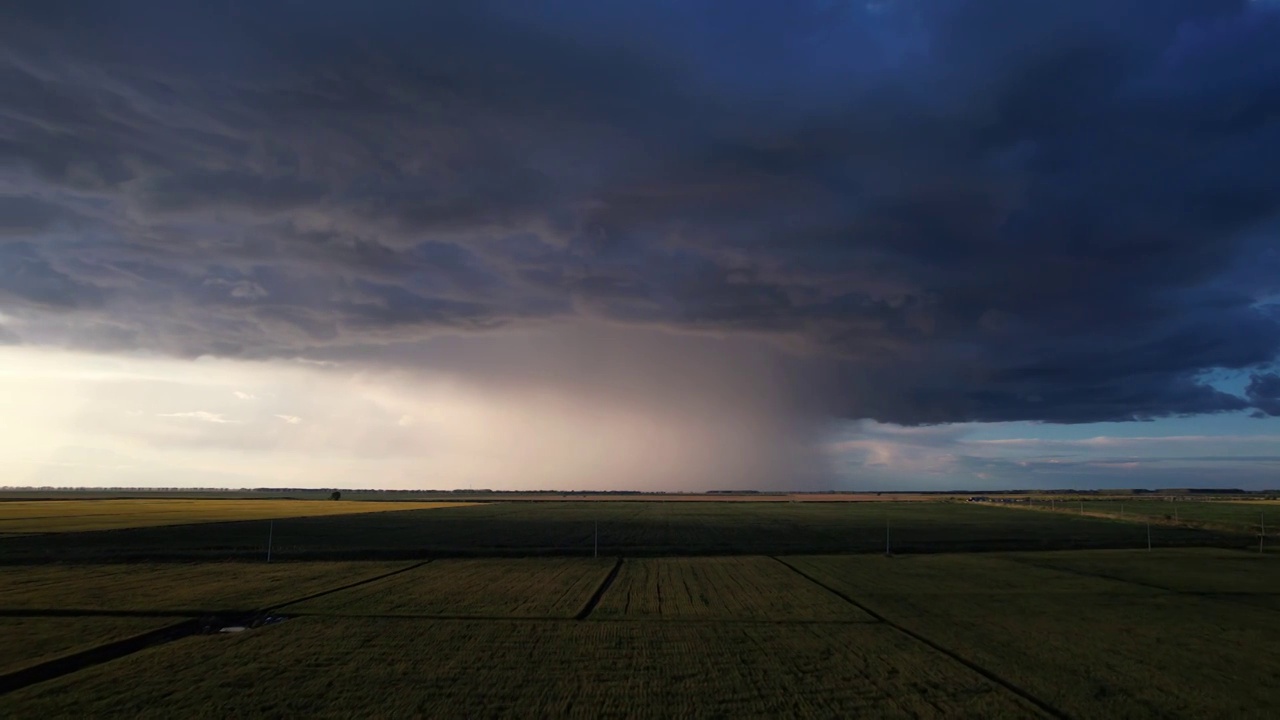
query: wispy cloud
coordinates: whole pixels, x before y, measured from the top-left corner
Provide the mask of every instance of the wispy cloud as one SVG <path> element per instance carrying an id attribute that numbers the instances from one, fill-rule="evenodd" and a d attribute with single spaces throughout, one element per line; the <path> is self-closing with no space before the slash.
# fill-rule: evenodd
<path id="1" fill-rule="evenodd" d="M 242 400 L 256 400 L 257 396 L 251 393 L 246 392 L 237 390 L 232 393 L 237 399 Z"/>
<path id="2" fill-rule="evenodd" d="M 218 424 L 237 424 L 239 421 L 227 419 L 224 414 L 205 411 L 189 411 L 185 412 L 165 413 L 156 414 L 159 417 L 174 418 L 195 420 Z"/>
<path id="3" fill-rule="evenodd" d="M 299 424 L 303 421 L 301 417 L 287 414 L 275 414 L 274 417 L 278 418 L 284 422 L 293 425 Z"/>

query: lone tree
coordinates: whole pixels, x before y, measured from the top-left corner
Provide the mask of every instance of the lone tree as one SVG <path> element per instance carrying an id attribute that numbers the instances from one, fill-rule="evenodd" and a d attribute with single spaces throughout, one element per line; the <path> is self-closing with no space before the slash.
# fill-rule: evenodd
<path id="1" fill-rule="evenodd" d="M 336 501 L 341 499 L 341 492 L 336 490 L 330 493 L 330 500 Z"/>

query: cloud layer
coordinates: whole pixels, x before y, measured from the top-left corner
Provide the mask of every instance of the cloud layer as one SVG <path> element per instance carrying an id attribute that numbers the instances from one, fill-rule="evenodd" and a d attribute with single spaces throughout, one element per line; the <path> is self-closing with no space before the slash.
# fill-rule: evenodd
<path id="1" fill-rule="evenodd" d="M 611 388 L 607 362 L 657 396 L 739 399 L 746 383 L 755 419 L 832 415 L 906 424 L 1019 420 L 1075 423 L 1244 410 L 1277 414 L 1274 363 L 1280 344 L 1280 30 L 1276 4 L 1241 0 L 1080 0 L 1070 3 L 958 0 L 601 3 L 595 2 L 230 2 L 211 4 L 50 0 L 6 12 L 0 44 L 0 343 L 56 344 L 107 352 L 142 349 L 174 355 L 360 361 L 405 369 L 432 366 L 591 398 Z M 527 333 L 546 327 L 553 342 L 591 327 L 648 327 L 613 344 L 583 340 L 487 371 L 485 357 L 523 352 Z M 1242 396 L 1206 384 L 1206 372 L 1254 373 Z M 732 380 L 689 383 L 683 373 L 716 366 Z M 500 338 L 480 351 L 457 350 L 475 336 Z M 669 353 L 705 353 L 706 358 L 668 363 Z M 681 350 L 697 334 L 715 349 Z"/>

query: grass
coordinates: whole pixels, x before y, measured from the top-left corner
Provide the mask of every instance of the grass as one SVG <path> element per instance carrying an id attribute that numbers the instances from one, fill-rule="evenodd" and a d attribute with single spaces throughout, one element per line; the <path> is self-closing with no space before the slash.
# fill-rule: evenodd
<path id="1" fill-rule="evenodd" d="M 370 615 L 436 616 L 572 617 L 582 609 L 613 566 L 614 560 L 566 559 L 552 558 L 515 560 L 441 560 L 385 579 L 288 607 L 288 613 L 353 616 Z"/>
<path id="2" fill-rule="evenodd" d="M 627 618 L 769 620 L 871 620 L 869 616 L 827 591 L 802 578 L 769 557 L 732 557 L 728 558 L 673 558 L 628 560 L 592 615 L 592 619 Z"/>
<path id="3" fill-rule="evenodd" d="M 203 610 L 256 610 L 403 568 L 407 563 L 337 563 L 287 563 L 259 564 L 235 563 L 112 565 L 85 566 L 59 565 L 12 567 L 3 569 L 4 583 L 0 585 L 0 610 L 115 611 L 179 613 Z"/>
<path id="4" fill-rule="evenodd" d="M 3 650 L 0 654 L 0 675 L 60 657 L 133 636 L 176 623 L 174 618 L 108 617 L 0 617 L 0 636 L 3 640 Z"/>
<path id="5" fill-rule="evenodd" d="M 336 622 L 323 618 L 305 618 L 240 636 L 190 638 L 0 697 L 0 715 L 174 717 L 344 716 L 505 717 L 1030 717 L 1034 709 L 984 678 L 881 624 L 825 625 L 526 622 L 369 619 Z"/>
<path id="6" fill-rule="evenodd" d="M 0 534 L 59 533 L 200 523 L 356 514 L 408 510 L 419 510 L 462 506 L 468 504 L 435 502 L 377 503 L 355 501 L 207 499 L 157 498 L 141 499 L 53 500 L 0 502 Z"/>
<path id="7" fill-rule="evenodd" d="M 958 558 L 937 556 L 892 559 L 861 557 L 797 559 L 795 564 L 810 575 L 853 597 L 888 620 L 922 636 L 1022 688 L 1070 716 L 1115 717 L 1272 717 L 1280 704 L 1280 691 L 1273 679 L 1280 670 L 1280 621 L 1274 611 L 1207 597 L 1152 588 L 1124 581 L 1057 571 L 1008 558 Z M 1088 563 L 1092 553 L 1067 553 Z M 1190 553 L 1193 565 L 1203 559 Z M 1235 574 L 1229 567 L 1223 577 Z"/>

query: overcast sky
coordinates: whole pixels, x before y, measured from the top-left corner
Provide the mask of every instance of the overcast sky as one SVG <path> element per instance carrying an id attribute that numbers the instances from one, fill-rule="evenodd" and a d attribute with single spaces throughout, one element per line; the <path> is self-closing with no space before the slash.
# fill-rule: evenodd
<path id="1" fill-rule="evenodd" d="M 42 0 L 7 6 L 0 39 L 0 484 L 380 487 L 905 489 L 1098 486 L 1280 487 L 1280 4 L 1271 0 L 736 0 L 470 0 L 426 2 L 307 0 Z"/>

